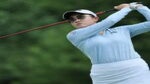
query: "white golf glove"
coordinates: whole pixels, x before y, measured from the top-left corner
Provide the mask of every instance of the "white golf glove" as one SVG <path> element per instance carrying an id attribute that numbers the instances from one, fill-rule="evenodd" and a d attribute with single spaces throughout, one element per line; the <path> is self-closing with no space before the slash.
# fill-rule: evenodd
<path id="1" fill-rule="evenodd" d="M 135 10 L 139 7 L 140 7 L 144 6 L 140 3 L 138 2 L 133 2 L 129 4 L 130 8 L 134 10 Z"/>

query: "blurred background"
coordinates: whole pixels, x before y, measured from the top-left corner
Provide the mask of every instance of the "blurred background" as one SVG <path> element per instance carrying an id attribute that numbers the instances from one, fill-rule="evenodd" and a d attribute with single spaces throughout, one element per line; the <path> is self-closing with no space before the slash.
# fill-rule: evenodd
<path id="1" fill-rule="evenodd" d="M 70 43 L 66 38 L 68 32 L 74 29 L 70 24 L 67 23 L 56 26 L 51 27 L 41 30 L 34 31 L 20 35 L 15 36 L 10 38 L 0 39 L 0 84 L 92 84 L 89 74 L 90 72 L 90 68 L 91 64 L 89 59 Z M 123 3 L 127 3 L 137 1 L 139 0 L 125 0 L 127 1 L 121 0 L 0 0 L 0 35 L 3 35 L 19 31 L 21 30 L 33 28 L 44 25 L 60 21 L 62 21 L 62 15 L 65 11 L 77 9 L 88 9 L 94 11 L 92 12 L 97 12 L 102 11 L 113 8 L 113 6 Z M 133 42 L 136 49 L 146 61 L 150 64 L 150 41 L 149 36 L 150 38 L 150 33 L 145 33 L 134 38 L 133 37 Z M 125 18 L 115 25 L 116 26 L 129 24 L 133 24 L 145 21 L 145 19 L 142 15 L 135 11 L 133 11 Z M 143 4 L 144 4 L 150 7 L 150 2 L 147 0 L 142 0 Z M 104 18 L 113 13 L 110 13 L 100 16 L 100 19 L 104 19 Z"/>

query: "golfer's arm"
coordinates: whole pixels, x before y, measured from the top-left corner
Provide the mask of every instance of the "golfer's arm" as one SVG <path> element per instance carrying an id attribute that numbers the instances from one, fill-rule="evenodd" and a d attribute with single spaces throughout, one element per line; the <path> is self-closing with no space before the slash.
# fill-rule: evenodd
<path id="1" fill-rule="evenodd" d="M 125 28 L 130 32 L 130 36 L 133 37 L 140 34 L 147 32 L 149 32 L 150 30 L 150 21 L 145 21 L 147 22 L 144 22 L 136 24 L 131 25 L 123 26 Z"/>
<path id="2" fill-rule="evenodd" d="M 137 11 L 143 15 L 149 22 L 150 20 L 150 9 L 146 6 L 140 6 L 142 7 L 138 7 L 137 10 Z"/>
<path id="3" fill-rule="evenodd" d="M 93 25 L 89 26 L 85 28 L 81 28 L 73 31 L 68 34 L 67 36 L 68 40 L 70 40 L 74 45 L 75 43 L 75 45 L 81 41 L 82 41 L 93 36 L 94 35 L 95 35 L 101 31 L 105 29 L 109 28 L 114 25 L 114 24 L 118 22 L 126 16 L 131 10 L 130 8 L 124 8 L 119 11 L 111 15 L 105 19 L 100 22 L 97 23 Z"/>

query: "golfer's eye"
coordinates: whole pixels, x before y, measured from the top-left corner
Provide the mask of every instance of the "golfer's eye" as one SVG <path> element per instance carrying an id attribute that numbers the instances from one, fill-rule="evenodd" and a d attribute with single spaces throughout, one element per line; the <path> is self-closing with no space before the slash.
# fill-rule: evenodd
<path id="1" fill-rule="evenodd" d="M 76 15 L 77 19 L 84 19 L 85 17 L 85 15 L 77 15 L 77 17 Z"/>
<path id="2" fill-rule="evenodd" d="M 78 19 L 81 20 L 86 18 L 88 16 L 84 14 L 78 14 L 80 15 L 75 15 L 69 18 L 69 22 L 74 22 Z"/>

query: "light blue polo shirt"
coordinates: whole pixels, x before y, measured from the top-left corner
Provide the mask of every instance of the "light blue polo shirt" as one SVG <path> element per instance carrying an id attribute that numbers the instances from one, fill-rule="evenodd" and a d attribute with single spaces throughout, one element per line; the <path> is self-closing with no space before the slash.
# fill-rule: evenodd
<path id="1" fill-rule="evenodd" d="M 91 60 L 92 64 L 96 64 L 107 63 L 115 62 L 125 60 L 131 59 L 140 58 L 140 56 L 135 50 L 132 43 L 131 38 L 142 33 L 150 31 L 150 10 L 145 6 L 141 7 L 136 10 L 138 11 L 145 16 L 145 18 L 149 21 L 146 21 L 141 23 L 130 25 L 119 26 L 117 27 L 111 28 L 114 24 L 118 22 L 122 19 L 131 11 L 133 11 L 129 8 L 124 8 L 117 12 L 111 15 L 105 19 L 99 22 L 87 27 L 83 28 L 76 29 L 68 33 L 67 37 L 70 42 L 79 49 Z M 99 34 L 100 31 L 104 31 L 104 34 Z"/>

